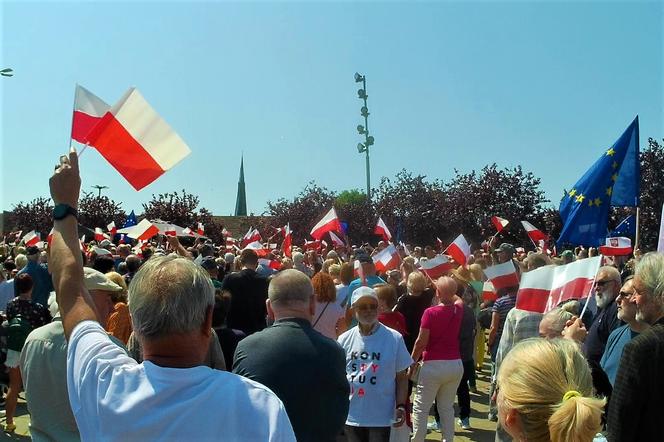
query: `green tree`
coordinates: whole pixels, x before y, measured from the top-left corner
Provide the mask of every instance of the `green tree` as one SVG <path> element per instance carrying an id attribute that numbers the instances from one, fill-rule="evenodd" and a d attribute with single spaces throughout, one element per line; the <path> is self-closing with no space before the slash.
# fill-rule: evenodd
<path id="1" fill-rule="evenodd" d="M 660 217 L 664 200 L 664 179 L 662 175 L 664 171 L 664 144 L 660 144 L 654 138 L 648 138 L 648 148 L 640 153 L 641 172 L 640 195 L 640 248 L 644 251 L 649 251 L 656 250 L 659 232 Z"/>
<path id="2" fill-rule="evenodd" d="M 121 203 L 115 201 L 105 196 L 98 196 L 88 192 L 80 198 L 78 208 L 78 218 L 79 224 L 93 229 L 99 227 L 105 230 L 108 224 L 113 221 L 118 228 L 123 224 L 126 218 L 126 213 L 122 208 Z"/>
<path id="3" fill-rule="evenodd" d="M 12 228 L 7 230 L 23 230 L 24 233 L 30 230 L 34 230 L 43 234 L 43 239 L 49 233 L 53 225 L 52 212 L 53 206 L 50 198 L 39 197 L 26 203 L 20 202 L 14 206 L 8 224 Z"/>
<path id="4" fill-rule="evenodd" d="M 335 208 L 340 219 L 348 224 L 348 229 L 347 234 L 351 243 L 357 244 L 361 244 L 365 242 L 375 242 L 377 238 L 372 232 L 377 218 L 370 200 L 368 200 L 365 193 L 355 189 L 342 191 L 335 199 Z"/>

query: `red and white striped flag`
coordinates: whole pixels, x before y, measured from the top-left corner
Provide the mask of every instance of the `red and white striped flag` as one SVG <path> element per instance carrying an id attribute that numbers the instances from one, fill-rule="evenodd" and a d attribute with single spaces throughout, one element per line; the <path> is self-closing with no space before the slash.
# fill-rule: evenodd
<path id="1" fill-rule="evenodd" d="M 95 227 L 94 234 L 95 241 L 99 242 L 105 239 L 109 239 L 108 235 L 106 235 L 100 227 Z"/>
<path id="2" fill-rule="evenodd" d="M 605 239 L 605 245 L 599 247 L 600 253 L 605 256 L 622 256 L 629 255 L 632 251 L 631 243 L 631 239 L 626 237 L 611 237 Z"/>
<path id="3" fill-rule="evenodd" d="M 388 228 L 385 223 L 382 219 L 382 217 L 379 217 L 373 233 L 380 236 L 386 241 L 390 241 L 392 237 L 392 236 Z"/>
<path id="4" fill-rule="evenodd" d="M 261 264 L 265 267 L 278 271 L 281 269 L 281 264 L 278 260 L 272 259 L 259 258 L 259 264 Z"/>
<path id="5" fill-rule="evenodd" d="M 319 240 L 311 241 L 305 240 L 304 247 L 305 250 L 316 250 L 321 248 L 322 242 Z"/>
<path id="6" fill-rule="evenodd" d="M 28 247 L 36 245 L 40 240 L 40 238 L 34 230 L 32 230 L 22 237 L 22 240 L 26 247 Z"/>
<path id="7" fill-rule="evenodd" d="M 205 232 L 204 225 L 200 222 L 198 222 L 197 231 L 198 234 L 202 236 L 203 236 Z"/>
<path id="8" fill-rule="evenodd" d="M 255 251 L 260 258 L 264 257 L 268 255 L 270 251 L 263 246 L 263 244 L 258 241 L 255 241 L 248 244 L 243 248 L 246 249 L 250 249 Z"/>
<path id="9" fill-rule="evenodd" d="M 330 231 L 342 232 L 341 225 L 333 206 L 326 214 L 311 230 L 310 234 L 314 239 L 318 240 L 322 239 L 323 235 Z"/>
<path id="10" fill-rule="evenodd" d="M 492 216 L 491 220 L 497 230 L 497 233 L 500 233 L 509 223 L 509 221 L 500 217 L 496 216 Z"/>
<path id="11" fill-rule="evenodd" d="M 515 268 L 513 262 L 510 260 L 504 263 L 488 267 L 484 269 L 484 273 L 494 286 L 495 290 L 499 290 L 508 287 L 519 286 L 519 278 Z"/>
<path id="12" fill-rule="evenodd" d="M 377 271 L 380 272 L 384 272 L 388 270 L 394 269 L 398 267 L 400 260 L 396 247 L 392 243 L 384 249 L 373 256 L 373 260 Z"/>
<path id="13" fill-rule="evenodd" d="M 137 240 L 146 241 L 150 238 L 158 234 L 159 234 L 159 228 L 146 219 L 142 219 L 137 225 L 122 229 L 118 230 L 118 233 L 125 233 L 129 237 Z"/>
<path id="14" fill-rule="evenodd" d="M 113 220 L 112 222 L 107 225 L 107 229 L 111 236 L 115 236 L 115 235 L 117 232 L 117 228 Z"/>
<path id="15" fill-rule="evenodd" d="M 80 143 L 87 144 L 88 142 L 87 136 L 92 130 L 101 120 L 104 115 L 110 109 L 109 105 L 85 88 L 76 84 L 74 108 L 72 121 L 71 138 Z"/>
<path id="16" fill-rule="evenodd" d="M 262 238 L 259 231 L 252 226 L 249 229 L 242 239 L 241 242 L 241 246 L 244 247 L 248 244 L 258 241 L 262 241 Z"/>
<path id="17" fill-rule="evenodd" d="M 469 256 L 471 255 L 470 245 L 461 233 L 448 247 L 445 251 L 460 265 L 465 265 Z"/>
<path id="18" fill-rule="evenodd" d="M 284 240 L 282 244 L 282 249 L 284 253 L 284 255 L 290 258 L 292 255 L 292 233 L 289 226 L 289 222 L 284 228 Z"/>
<path id="19" fill-rule="evenodd" d="M 598 256 L 576 261 L 566 265 L 558 266 L 546 266 L 527 272 L 522 275 L 516 302 L 516 308 L 535 312 L 546 313 L 564 301 L 571 299 L 581 299 L 589 296 L 598 270 L 600 266 L 602 257 Z"/>
<path id="20" fill-rule="evenodd" d="M 545 233 L 538 229 L 530 223 L 526 221 L 521 221 L 522 224 L 527 234 L 533 243 L 537 244 L 541 240 L 547 240 L 549 236 L 545 234 Z"/>
<path id="21" fill-rule="evenodd" d="M 186 227 L 184 228 L 183 228 L 182 232 L 184 235 L 193 236 L 193 232 L 190 227 Z"/>
<path id="22" fill-rule="evenodd" d="M 497 291 L 493 285 L 490 281 L 486 281 L 483 286 L 482 299 L 485 302 L 494 301 L 498 299 Z"/>
<path id="23" fill-rule="evenodd" d="M 173 236 L 173 237 L 177 236 L 177 232 L 174 224 L 165 224 L 167 225 L 163 226 L 163 234 L 166 236 Z"/>
<path id="24" fill-rule="evenodd" d="M 331 232 L 328 232 L 332 241 L 335 246 L 344 246 L 345 244 L 334 232 L 330 231 Z"/>
<path id="25" fill-rule="evenodd" d="M 88 143 L 95 147 L 99 152 L 136 190 L 140 190 L 154 181 L 190 154 L 190 149 L 179 136 L 154 110 L 135 88 L 130 88 L 125 94 L 103 117 L 87 136 Z"/>
<path id="26" fill-rule="evenodd" d="M 425 260 L 420 262 L 420 269 L 424 272 L 433 280 L 445 275 L 453 268 L 453 265 L 445 255 L 438 255 L 433 258 Z"/>

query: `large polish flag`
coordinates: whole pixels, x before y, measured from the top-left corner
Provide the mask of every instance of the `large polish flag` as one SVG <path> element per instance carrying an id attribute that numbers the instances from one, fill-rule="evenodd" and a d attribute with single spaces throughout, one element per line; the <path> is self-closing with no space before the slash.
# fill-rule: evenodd
<path id="1" fill-rule="evenodd" d="M 101 121 L 103 116 L 109 111 L 110 106 L 98 97 L 84 87 L 77 85 L 75 92 L 75 98 L 72 122 L 71 138 L 80 143 L 84 144 L 88 143 L 88 135 L 97 124 Z"/>
<path id="2" fill-rule="evenodd" d="M 433 280 L 445 275 L 453 268 L 453 265 L 445 255 L 438 255 L 433 258 L 429 259 L 423 262 L 420 262 L 420 269 L 424 272 Z"/>
<path id="3" fill-rule="evenodd" d="M 376 268 L 376 271 L 381 272 L 397 268 L 399 264 L 400 260 L 396 247 L 392 244 L 391 244 L 375 255 L 373 257 L 374 264 Z"/>
<path id="4" fill-rule="evenodd" d="M 521 221 L 522 224 L 527 234 L 533 243 L 537 244 L 541 240 L 548 240 L 548 235 L 547 235 L 527 221 Z"/>
<path id="5" fill-rule="evenodd" d="M 492 216 L 491 220 L 497 230 L 497 233 L 500 233 L 509 223 L 509 221 L 500 217 L 496 216 Z"/>
<path id="6" fill-rule="evenodd" d="M 250 249 L 255 251 L 260 258 L 264 257 L 268 255 L 270 251 L 264 247 L 262 243 L 258 241 L 255 241 L 248 244 L 243 248 L 246 249 Z"/>
<path id="7" fill-rule="evenodd" d="M 569 264 L 560 266 L 545 266 L 523 274 L 521 280 L 516 302 L 516 308 L 541 313 L 545 313 L 551 310 L 564 301 L 571 299 L 580 299 L 588 297 L 591 292 L 597 272 L 600 266 L 602 257 L 598 256 L 579 260 Z"/>
<path id="8" fill-rule="evenodd" d="M 154 181 L 191 153 L 190 149 L 172 128 L 160 117 L 135 88 L 130 88 L 125 94 L 103 117 L 87 136 L 88 143 L 96 148 L 101 154 L 136 190 L 140 190 Z"/>
<path id="9" fill-rule="evenodd" d="M 290 229 L 289 223 L 287 223 L 287 224 L 284 228 L 284 240 L 282 244 L 282 249 L 284 253 L 284 255 L 290 258 L 292 255 L 292 233 Z"/>
<path id="10" fill-rule="evenodd" d="M 484 271 L 485 275 L 492 283 L 496 291 L 504 288 L 518 286 L 519 284 L 519 280 L 514 263 L 510 260 L 504 263 L 488 267 Z"/>
<path id="11" fill-rule="evenodd" d="M 39 242 L 40 242 L 40 236 L 33 230 L 32 230 L 22 237 L 22 241 L 23 241 L 26 247 L 34 246 L 35 245 Z"/>
<path id="12" fill-rule="evenodd" d="M 342 239 L 338 236 L 332 231 L 331 231 L 329 232 L 328 232 L 332 241 L 335 246 L 344 246 L 345 244 Z"/>
<path id="13" fill-rule="evenodd" d="M 118 233 L 124 233 L 129 237 L 141 241 L 146 241 L 150 238 L 158 234 L 159 234 L 159 228 L 152 223 L 146 219 L 141 220 L 137 225 L 118 230 Z"/>
<path id="14" fill-rule="evenodd" d="M 465 265 L 469 256 L 471 255 L 470 245 L 461 233 L 450 245 L 446 250 L 447 254 L 453 257 L 459 265 Z"/>
<path id="15" fill-rule="evenodd" d="M 379 217 L 373 233 L 382 236 L 382 238 L 386 241 L 390 241 L 392 237 L 392 235 L 389 230 L 385 223 L 382 219 L 382 217 Z"/>
<path id="16" fill-rule="evenodd" d="M 323 237 L 325 233 L 332 231 L 341 232 L 342 230 L 341 225 L 338 218 L 333 206 L 326 214 L 313 228 L 310 233 L 310 234 L 314 239 L 319 240 Z"/>

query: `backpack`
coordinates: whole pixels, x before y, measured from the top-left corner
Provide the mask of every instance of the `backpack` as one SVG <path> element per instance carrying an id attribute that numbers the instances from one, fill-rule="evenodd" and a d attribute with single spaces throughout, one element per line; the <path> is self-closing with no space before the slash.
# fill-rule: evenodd
<path id="1" fill-rule="evenodd" d="M 19 314 L 8 321 L 7 338 L 7 348 L 14 351 L 21 352 L 22 349 L 28 336 L 33 329 L 31 324 L 28 319 Z"/>

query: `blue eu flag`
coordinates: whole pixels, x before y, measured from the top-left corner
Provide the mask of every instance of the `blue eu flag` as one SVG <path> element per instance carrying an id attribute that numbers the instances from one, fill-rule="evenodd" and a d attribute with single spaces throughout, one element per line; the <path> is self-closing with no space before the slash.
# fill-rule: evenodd
<path id="1" fill-rule="evenodd" d="M 638 115 L 616 142 L 610 147 L 605 152 L 562 199 L 559 210 L 563 223 L 563 229 L 557 243 L 559 248 L 565 244 L 596 246 L 603 244 L 607 234 L 608 215 L 610 206 L 638 206 L 640 172 L 639 161 L 639 135 Z"/>
<path id="2" fill-rule="evenodd" d="M 618 224 L 614 230 L 609 233 L 608 237 L 627 237 L 634 238 L 636 234 L 636 219 L 635 215 L 629 215 Z"/>
<path id="3" fill-rule="evenodd" d="M 134 211 L 132 210 L 128 217 L 126 219 L 124 224 L 122 228 L 125 228 L 137 225 L 138 224 Z"/>

